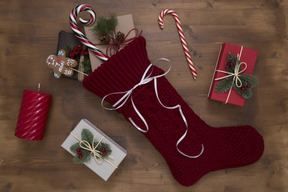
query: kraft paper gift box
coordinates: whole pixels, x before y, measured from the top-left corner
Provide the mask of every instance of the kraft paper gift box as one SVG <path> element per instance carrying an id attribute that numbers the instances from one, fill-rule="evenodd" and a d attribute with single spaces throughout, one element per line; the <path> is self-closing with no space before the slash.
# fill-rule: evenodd
<path id="1" fill-rule="evenodd" d="M 213 100 L 219 101 L 224 103 L 228 102 L 227 103 L 239 106 L 244 106 L 245 99 L 240 95 L 236 92 L 234 88 L 232 88 L 231 93 L 232 94 L 228 95 L 228 92 L 224 93 L 218 93 L 215 91 L 215 87 L 218 82 L 216 79 L 228 75 L 224 73 L 216 70 L 219 70 L 226 71 L 226 66 L 225 66 L 228 55 L 230 53 L 236 56 L 241 53 L 240 61 L 245 63 L 247 64 L 247 68 L 246 69 L 243 73 L 252 74 L 255 64 L 257 57 L 258 51 L 243 47 L 227 43 L 224 43 L 221 48 L 218 56 L 218 60 L 217 60 L 215 69 L 208 95 L 209 98 Z"/>
<path id="2" fill-rule="evenodd" d="M 133 18 L 131 14 L 128 15 L 118 16 L 117 15 L 118 23 L 115 29 L 116 33 L 119 31 L 120 31 L 126 35 L 129 33 L 126 39 L 129 39 L 135 37 L 136 34 L 134 30 L 130 32 L 130 34 L 129 31 L 135 28 L 134 25 Z M 98 37 L 97 33 L 92 30 L 95 24 L 92 26 L 84 26 L 85 34 L 86 36 L 92 43 L 97 44 L 101 44 L 101 43 Z M 89 54 L 91 65 L 92 71 L 93 71 L 99 66 L 103 63 L 94 53 L 89 50 Z M 106 50 L 108 46 L 109 45 L 97 45 L 97 49 L 98 48 L 105 54 L 106 54 Z M 122 49 L 125 46 L 121 46 Z"/>
<path id="3" fill-rule="evenodd" d="M 103 143 L 109 144 L 111 150 L 112 150 L 111 154 L 110 155 L 114 158 L 107 158 L 111 163 L 117 167 L 119 167 L 119 165 L 125 157 L 127 154 L 126 150 L 124 149 L 118 144 L 106 135 L 100 130 L 86 119 L 82 119 L 78 124 L 73 130 L 72 133 L 76 136 L 81 139 L 81 133 L 83 129 L 88 129 L 93 135 L 97 134 L 96 139 L 95 137 L 95 142 L 98 141 L 104 136 Z M 104 180 L 107 181 L 108 179 L 112 174 L 115 170 L 115 169 L 117 169 L 107 162 L 103 160 L 101 164 L 97 163 L 94 158 L 91 154 L 91 158 L 88 162 L 84 163 L 85 165 L 97 174 Z M 80 142 L 71 134 L 69 134 L 69 135 L 66 139 L 62 144 L 61 146 L 71 154 L 74 156 L 75 155 L 70 149 L 70 147 L 74 144 Z M 71 162 L 72 160 L 72 155 L 71 157 Z M 74 165 L 77 166 L 77 164 Z"/>

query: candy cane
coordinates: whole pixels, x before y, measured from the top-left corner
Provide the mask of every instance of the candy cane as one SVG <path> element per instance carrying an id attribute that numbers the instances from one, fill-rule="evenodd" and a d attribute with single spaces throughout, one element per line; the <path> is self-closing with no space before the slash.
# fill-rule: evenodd
<path id="1" fill-rule="evenodd" d="M 164 27 L 163 18 L 165 14 L 171 14 L 173 15 L 176 22 L 176 23 L 180 37 L 180 38 L 184 52 L 186 56 L 187 61 L 189 65 L 189 67 L 193 75 L 194 79 L 198 78 L 197 77 L 197 73 L 195 69 L 194 64 L 193 64 L 191 56 L 189 52 L 185 38 L 182 27 L 181 26 L 180 20 L 177 14 L 174 10 L 168 9 L 166 9 L 162 11 L 159 16 L 158 19 L 160 27 L 162 30 Z"/>
<path id="2" fill-rule="evenodd" d="M 82 33 L 77 25 L 77 16 L 80 12 L 85 11 L 87 11 L 90 15 L 91 18 L 89 20 L 85 20 L 81 18 L 79 19 L 81 23 L 86 25 L 88 26 L 92 25 L 95 21 L 95 13 L 91 7 L 87 5 L 83 4 L 75 7 L 71 12 L 69 17 L 70 23 L 71 28 L 77 38 L 93 52 L 99 58 L 104 61 L 108 60 L 108 57 L 97 48 L 94 44 L 89 41 L 83 33 Z"/>

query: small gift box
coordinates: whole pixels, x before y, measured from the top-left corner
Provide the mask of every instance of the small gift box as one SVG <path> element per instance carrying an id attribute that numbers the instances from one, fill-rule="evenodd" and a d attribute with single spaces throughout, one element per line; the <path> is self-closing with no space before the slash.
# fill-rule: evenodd
<path id="1" fill-rule="evenodd" d="M 127 154 L 126 150 L 124 149 L 87 120 L 86 119 L 82 119 L 66 139 L 61 146 L 74 156 L 75 154 L 73 161 L 78 164 L 82 163 L 84 164 L 106 181 L 120 164 Z"/>
<path id="2" fill-rule="evenodd" d="M 83 81 L 84 77 L 84 73 L 87 74 L 91 73 L 91 66 L 88 53 L 88 49 L 83 47 L 82 43 L 81 43 L 73 33 L 62 31 L 61 32 L 60 30 L 58 39 L 57 54 L 61 49 L 66 51 L 66 55 L 67 57 L 78 60 L 77 61 L 77 66 L 78 67 L 74 68 L 83 73 L 78 72 L 74 72 L 72 76 L 71 77 L 63 76 L 65 78 L 71 78 L 79 81 Z"/>
<path id="3" fill-rule="evenodd" d="M 218 57 L 208 96 L 210 99 L 239 106 L 244 106 L 245 99 L 250 98 L 252 94 L 251 88 L 255 87 L 258 83 L 257 78 L 252 75 L 254 67 L 257 57 L 258 51 L 247 48 L 240 46 L 224 43 L 221 48 Z"/>
<path id="4" fill-rule="evenodd" d="M 132 15 L 130 13 L 129 15 L 117 16 L 118 23 L 116 27 L 115 28 L 115 32 L 122 32 L 126 38 L 123 40 L 127 43 L 130 43 L 126 40 L 132 39 L 131 40 L 137 35 L 135 31 L 138 31 L 136 30 L 132 30 L 135 29 Z M 84 26 L 85 33 L 87 38 L 93 43 L 97 45 L 97 49 L 98 47 L 103 53 L 107 54 L 109 51 L 107 49 L 109 45 L 103 45 L 100 41 L 95 31 L 92 30 L 94 26 L 89 26 L 91 27 Z M 103 63 L 94 53 L 89 50 L 89 53 L 92 71 L 93 71 Z M 121 45 L 121 41 L 120 43 L 120 49 L 124 47 L 124 43 L 122 47 Z"/>

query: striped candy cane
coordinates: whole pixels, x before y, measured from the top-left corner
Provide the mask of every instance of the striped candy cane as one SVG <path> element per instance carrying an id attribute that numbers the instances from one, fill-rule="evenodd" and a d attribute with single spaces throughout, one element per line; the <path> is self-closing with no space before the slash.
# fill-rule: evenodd
<path id="1" fill-rule="evenodd" d="M 88 26 L 92 25 L 95 21 L 95 13 L 91 7 L 87 5 L 83 4 L 75 7 L 71 12 L 69 17 L 70 23 L 71 28 L 77 38 L 93 52 L 99 58 L 104 61 L 108 60 L 108 57 L 97 48 L 94 44 L 89 41 L 83 33 L 82 33 L 77 25 L 77 16 L 80 12 L 85 11 L 87 11 L 90 15 L 91 18 L 89 20 L 85 20 L 81 18 L 79 19 L 81 23 L 86 25 Z"/>
<path id="2" fill-rule="evenodd" d="M 189 51 L 188 48 L 183 31 L 182 27 L 181 26 L 180 20 L 177 14 L 174 10 L 168 9 L 166 9 L 162 11 L 159 16 L 158 19 L 160 27 L 162 30 L 164 27 L 163 18 L 165 14 L 172 14 L 174 16 L 178 30 L 180 37 L 181 42 L 184 50 L 184 52 L 186 56 L 187 62 L 188 60 L 189 67 L 193 75 L 194 79 L 198 78 L 197 77 L 197 73 L 196 71 Z"/>

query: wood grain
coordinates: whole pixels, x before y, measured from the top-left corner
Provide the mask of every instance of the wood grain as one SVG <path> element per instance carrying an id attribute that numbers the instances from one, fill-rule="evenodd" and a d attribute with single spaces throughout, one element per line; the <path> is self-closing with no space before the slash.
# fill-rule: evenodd
<path id="1" fill-rule="evenodd" d="M 250 192 L 261 192 L 288 191 L 288 65 L 286 57 L 288 50 L 288 29 L 287 25 L 288 15 L 288 0 L 282 0 L 131 0 L 111 1 L 88 0 L 84 2 L 75 0 L 44 0 L 40 1 L 0 0 L 0 54 L 0 148 L 0 192 L 39 191 L 79 191 L 83 192 L 94 191 L 140 192 L 153 191 Z M 252 165 L 235 169 L 230 169 L 213 172 L 206 175 L 192 187 L 183 187 L 174 180 L 165 161 L 144 136 L 138 132 L 116 112 L 106 111 L 101 108 L 99 98 L 85 90 L 81 84 L 73 80 L 65 79 L 58 80 L 53 77 L 45 63 L 47 56 L 56 52 L 59 30 L 70 31 L 68 16 L 71 10 L 79 3 L 89 4 L 95 9 L 97 16 L 106 15 L 110 12 L 114 12 L 118 15 L 133 14 L 135 26 L 143 31 L 143 35 L 147 41 L 147 51 L 151 61 L 161 57 L 167 57 L 173 61 L 172 69 L 167 78 L 193 110 L 211 126 L 253 125 L 263 136 L 265 141 L 265 150 L 261 159 Z M 241 107 L 226 105 L 206 99 L 220 46 L 226 42 L 260 50 L 254 73 L 259 78 L 260 86 L 253 90 L 254 96 Z M 60 147 L 70 131 L 82 118 L 86 118 L 126 148 L 128 154 L 124 161 L 107 182 L 103 180 L 83 165 L 73 165 L 71 155 Z M 21 140 L 14 136 L 23 89 L 36 90 L 38 82 L 42 83 L 40 89 L 53 95 L 51 108 L 44 139 L 38 142 Z M 192 57 L 198 71 L 198 79 L 194 81 L 188 68 L 176 29 L 175 20 L 170 16 L 164 16 L 165 29 L 161 31 L 157 22 L 158 13 L 166 8 L 174 9 L 180 17 Z"/>

